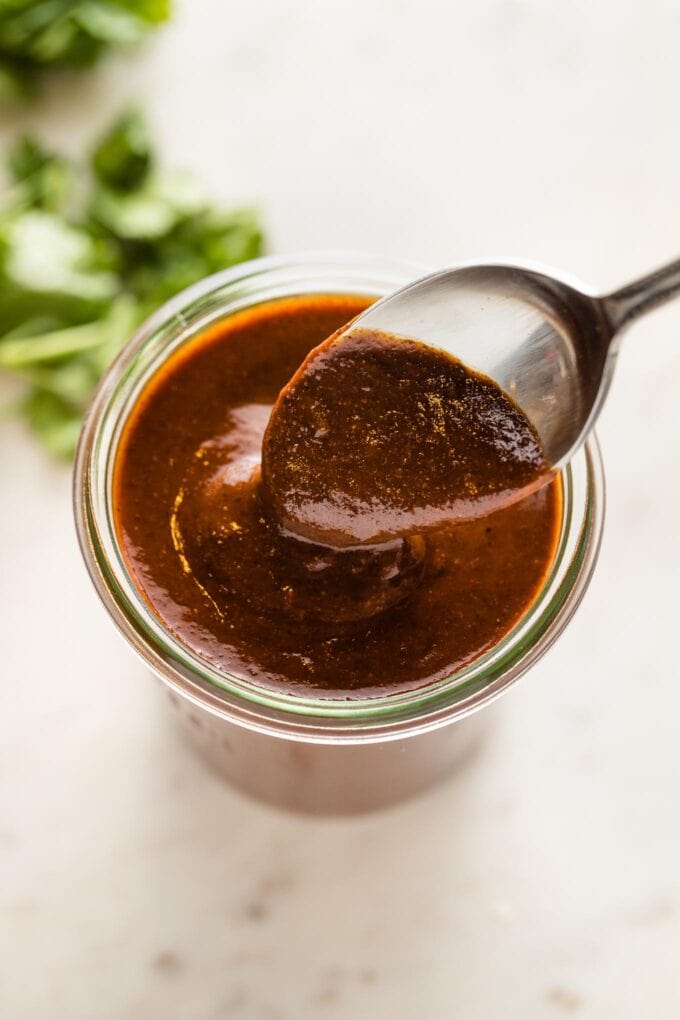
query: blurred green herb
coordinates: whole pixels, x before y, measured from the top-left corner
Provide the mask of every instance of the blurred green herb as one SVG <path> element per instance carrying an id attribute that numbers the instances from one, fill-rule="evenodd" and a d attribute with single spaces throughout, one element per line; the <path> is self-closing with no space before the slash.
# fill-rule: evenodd
<path id="1" fill-rule="evenodd" d="M 191 176 L 157 168 L 142 114 L 133 109 L 122 116 L 96 145 L 88 167 L 78 166 L 47 150 L 32 138 L 20 139 L 8 153 L 7 164 L 12 184 L 0 204 L 0 369 L 22 380 L 26 396 L 18 406 L 27 423 L 50 450 L 67 457 L 74 450 L 80 419 L 99 377 L 134 329 L 151 311 L 178 291 L 217 270 L 257 256 L 262 250 L 262 235 L 257 214 L 249 209 L 226 211 L 213 207 Z"/>
<path id="2" fill-rule="evenodd" d="M 170 0 L 0 0 L 0 102 L 34 95 L 43 71 L 53 68 L 77 68 L 91 66 L 110 48 L 138 42 L 150 30 L 170 17 Z"/>

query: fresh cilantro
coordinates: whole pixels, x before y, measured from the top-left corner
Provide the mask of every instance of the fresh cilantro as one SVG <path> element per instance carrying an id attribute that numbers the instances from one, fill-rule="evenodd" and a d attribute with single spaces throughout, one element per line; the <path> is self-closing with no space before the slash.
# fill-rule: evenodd
<path id="1" fill-rule="evenodd" d="M 258 215 L 251 209 L 223 210 L 214 207 L 193 178 L 157 167 L 143 117 L 137 110 L 126 112 L 96 144 L 88 166 L 77 165 L 43 148 L 34 138 L 19 139 L 6 156 L 11 183 L 0 203 L 0 371 L 14 375 L 25 386 L 25 399 L 18 406 L 26 422 L 52 452 L 68 457 L 74 450 L 80 419 L 100 376 L 140 322 L 160 304 L 185 287 L 218 270 L 260 255 L 263 241 Z"/>
<path id="2" fill-rule="evenodd" d="M 170 0 L 0 0 L 0 102 L 17 100 L 34 94 L 45 71 L 54 68 L 77 68 L 90 66 L 111 48 L 137 43 L 152 29 L 170 17 Z"/>

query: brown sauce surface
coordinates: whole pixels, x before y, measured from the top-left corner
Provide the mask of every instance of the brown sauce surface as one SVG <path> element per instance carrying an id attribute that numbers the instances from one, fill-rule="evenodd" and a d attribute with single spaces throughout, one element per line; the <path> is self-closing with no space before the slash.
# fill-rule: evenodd
<path id="1" fill-rule="evenodd" d="M 415 533 L 456 520 L 484 515 L 536 489 L 550 473 L 537 434 L 524 414 L 498 386 L 445 353 L 420 342 L 356 326 L 329 339 L 312 352 L 282 392 L 272 412 L 263 443 L 262 466 L 263 491 L 276 519 L 295 534 L 336 546 L 378 542 Z"/>
<path id="2" fill-rule="evenodd" d="M 332 697 L 366 696 L 417 689 L 444 677 L 490 649 L 518 622 L 539 591 L 554 556 L 561 516 L 561 484 L 559 479 L 508 507 L 464 522 L 439 524 L 422 534 L 386 538 L 380 545 L 335 548 L 290 536 L 265 508 L 260 480 L 261 445 L 273 404 L 310 351 L 371 303 L 364 297 L 318 295 L 274 301 L 234 315 L 199 336 L 169 360 L 149 383 L 126 424 L 114 471 L 114 515 L 128 569 L 151 609 L 177 638 L 213 665 L 272 690 Z"/>

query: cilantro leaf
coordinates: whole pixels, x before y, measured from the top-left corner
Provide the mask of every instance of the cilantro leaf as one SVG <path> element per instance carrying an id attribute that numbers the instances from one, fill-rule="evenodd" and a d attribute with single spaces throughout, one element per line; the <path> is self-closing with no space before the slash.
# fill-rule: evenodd
<path id="1" fill-rule="evenodd" d="M 152 29 L 168 19 L 171 13 L 169 0 L 3 0 L 0 4 L 0 100 L 14 100 L 35 94 L 38 79 L 49 69 L 86 67 L 94 63 L 111 48 L 136 44 Z"/>
<path id="2" fill-rule="evenodd" d="M 54 454 L 70 456 L 75 446 L 80 419 L 100 376 L 142 320 L 169 297 L 211 273 L 262 253 L 263 234 L 255 209 L 225 210 L 214 207 L 192 177 L 156 166 L 143 117 L 137 109 L 121 116 L 95 147 L 88 167 L 75 165 L 31 138 L 19 139 L 6 154 L 12 185 L 0 202 L 0 372 L 11 373 L 25 385 L 25 398 L 18 409 L 33 432 Z"/>
<path id="3" fill-rule="evenodd" d="M 148 174 L 151 164 L 151 150 L 150 141 L 145 121 L 139 110 L 132 110 L 124 113 L 100 141 L 92 155 L 92 164 L 95 174 L 104 185 L 119 189 L 130 189 L 138 187 Z"/>

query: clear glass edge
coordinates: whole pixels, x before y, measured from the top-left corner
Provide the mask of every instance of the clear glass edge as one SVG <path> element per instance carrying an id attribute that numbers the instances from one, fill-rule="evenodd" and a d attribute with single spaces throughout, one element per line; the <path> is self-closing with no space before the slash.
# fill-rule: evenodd
<path id="1" fill-rule="evenodd" d="M 106 412 L 139 366 L 133 360 L 155 339 L 159 358 L 169 355 L 162 336 L 178 324 L 186 331 L 177 335 L 173 350 L 213 319 L 265 300 L 310 291 L 310 275 L 318 274 L 317 292 L 347 292 L 353 289 L 349 278 L 356 278 L 356 292 L 377 295 L 423 271 L 423 266 L 380 257 L 330 252 L 258 259 L 215 275 L 175 297 L 143 324 L 107 373 L 93 399 L 82 430 L 74 472 L 74 505 L 79 542 L 88 570 L 98 592 L 119 630 L 150 668 L 179 693 L 212 712 L 253 728 L 279 731 L 288 725 L 310 729 L 309 739 L 318 739 L 320 730 L 337 727 L 344 731 L 360 727 L 368 734 L 387 725 L 396 737 L 404 730 L 426 729 L 466 715 L 497 697 L 547 651 L 575 611 L 587 587 L 599 550 L 604 509 L 603 475 L 597 442 L 594 436 L 578 456 L 583 460 L 581 485 L 585 483 L 585 511 L 577 536 L 573 534 L 574 492 L 574 466 L 563 471 L 564 504 L 561 540 L 549 575 L 531 609 L 498 645 L 457 673 L 407 694 L 361 699 L 334 700 L 276 693 L 212 668 L 172 636 L 153 615 L 130 579 L 115 542 L 107 542 L 96 507 L 103 494 L 92 491 L 100 479 L 96 469 L 105 449 L 107 491 L 110 481 L 113 454 L 125 414 L 156 365 L 151 356 L 117 416 L 117 429 L 105 428 Z M 269 291 L 258 290 L 257 301 L 249 301 L 248 286 L 270 274 Z M 225 291 L 237 284 L 246 292 L 231 294 L 232 303 L 225 309 Z M 200 304 L 202 316 L 187 319 L 188 309 Z M 290 274 L 300 271 L 299 289 L 291 289 Z M 111 516 L 105 515 L 109 537 L 113 534 Z M 334 287 L 328 278 L 333 272 L 340 275 Z M 281 271 L 285 282 L 276 279 Z"/>

